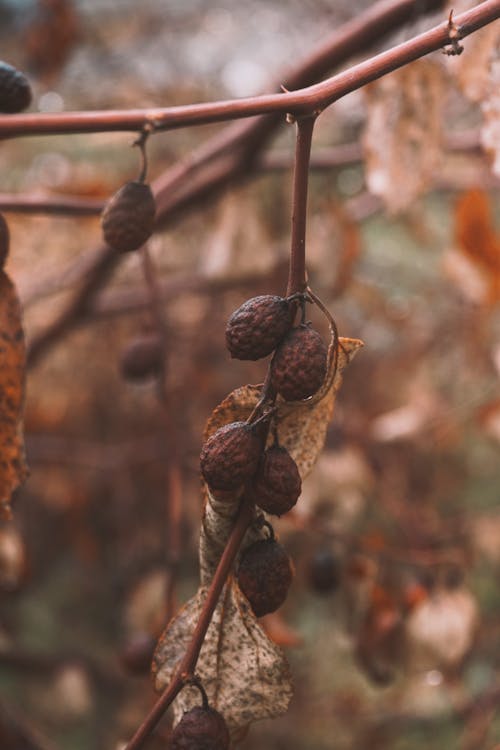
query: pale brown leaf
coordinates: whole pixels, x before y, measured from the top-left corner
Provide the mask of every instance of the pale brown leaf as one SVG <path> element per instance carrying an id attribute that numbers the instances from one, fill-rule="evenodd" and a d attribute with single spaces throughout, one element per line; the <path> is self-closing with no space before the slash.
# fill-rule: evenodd
<path id="1" fill-rule="evenodd" d="M 371 192 L 383 199 L 389 211 L 394 212 L 405 210 L 428 186 L 441 160 L 442 148 L 442 110 L 445 99 L 445 77 L 443 67 L 430 60 L 419 60 L 374 82 L 365 88 L 367 104 L 367 121 L 363 139 L 366 161 L 366 174 L 368 186 Z"/>
<path id="2" fill-rule="evenodd" d="M 278 716 L 286 711 L 292 694 L 292 688 L 288 664 L 282 650 L 271 641 L 255 617 L 247 601 L 235 583 L 231 581 L 226 587 L 216 609 L 201 650 L 197 670 L 212 706 L 222 713 L 233 736 L 253 721 Z M 170 623 L 160 640 L 154 656 L 152 669 L 155 680 L 155 687 L 159 692 L 168 685 L 184 655 L 202 608 L 207 590 L 203 586 Z M 174 702 L 174 713 L 176 723 L 181 717 L 183 712 L 200 703 L 199 691 L 193 688 L 185 688 Z"/>
<path id="3" fill-rule="evenodd" d="M 25 346 L 21 310 L 14 286 L 4 271 L 0 271 L 0 449 L 0 517 L 8 520 L 11 516 L 11 495 L 27 476 L 22 431 L 22 418 L 24 402 L 25 380 Z"/>

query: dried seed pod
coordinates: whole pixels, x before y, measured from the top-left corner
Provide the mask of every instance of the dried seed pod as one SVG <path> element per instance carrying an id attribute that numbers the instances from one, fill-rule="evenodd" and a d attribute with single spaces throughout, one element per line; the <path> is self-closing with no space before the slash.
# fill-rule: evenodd
<path id="1" fill-rule="evenodd" d="M 5 219 L 1 213 L 0 215 L 0 270 L 2 269 L 5 263 L 8 256 L 9 249 L 10 235 L 7 223 Z"/>
<path id="2" fill-rule="evenodd" d="M 240 560 L 237 578 L 240 589 L 248 600 L 255 615 L 259 617 L 277 610 L 285 601 L 293 576 L 293 566 L 290 558 L 284 547 L 273 538 L 256 541 L 245 549 Z"/>
<path id="3" fill-rule="evenodd" d="M 149 673 L 156 644 L 156 639 L 152 637 L 149 633 L 139 632 L 132 635 L 124 644 L 120 653 L 120 661 L 124 668 L 131 674 L 140 675 Z"/>
<path id="4" fill-rule="evenodd" d="M 9 114 L 21 112 L 30 105 L 32 98 L 32 94 L 30 85 L 25 75 L 12 66 L 0 60 L 0 112 Z"/>
<path id="5" fill-rule="evenodd" d="M 120 363 L 120 371 L 125 380 L 138 381 L 156 376 L 161 372 L 162 362 L 162 342 L 160 336 L 155 333 L 151 333 L 132 340 L 122 352 Z"/>
<path id="6" fill-rule="evenodd" d="M 325 594 L 333 592 L 340 586 L 341 572 L 338 558 L 330 549 L 320 548 L 314 552 L 308 563 L 307 570 L 307 577 L 309 584 L 314 591 L 320 594 Z"/>
<path id="7" fill-rule="evenodd" d="M 249 299 L 233 312 L 227 324 L 226 331 L 226 345 L 232 357 L 243 360 L 257 360 L 266 356 L 274 350 L 285 335 L 291 324 L 291 309 L 287 300 L 283 297 L 270 295 L 263 295 Z"/>
<path id="8" fill-rule="evenodd" d="M 301 400 L 311 396 L 318 391 L 325 379 L 327 370 L 327 349 L 320 335 L 308 324 L 303 324 L 291 329 L 277 349 L 271 364 L 271 377 L 274 387 L 285 400 L 290 401 Z"/>
<path id="9" fill-rule="evenodd" d="M 209 437 L 202 449 L 200 457 L 200 462 L 202 474 L 209 487 L 214 490 L 235 490 L 251 478 L 256 471 L 263 448 L 261 433 L 257 428 L 244 422 L 234 422 L 222 427 Z"/>
<path id="10" fill-rule="evenodd" d="M 301 478 L 296 463 L 286 449 L 276 444 L 266 450 L 261 460 L 253 482 L 253 494 L 256 504 L 267 513 L 280 516 L 287 512 L 296 504 L 301 492 Z"/>
<path id="11" fill-rule="evenodd" d="M 230 737 L 228 729 L 223 717 L 219 712 L 212 708 L 195 707 L 184 713 L 182 718 L 173 731 L 170 746 L 171 750 L 228 750 L 230 743 Z"/>
<path id="12" fill-rule="evenodd" d="M 153 231 L 156 207 L 154 198 L 149 185 L 138 181 L 131 181 L 122 186 L 108 201 L 102 213 L 101 222 L 104 238 L 109 245 L 120 252 L 128 252 L 140 248 L 149 238 Z"/>

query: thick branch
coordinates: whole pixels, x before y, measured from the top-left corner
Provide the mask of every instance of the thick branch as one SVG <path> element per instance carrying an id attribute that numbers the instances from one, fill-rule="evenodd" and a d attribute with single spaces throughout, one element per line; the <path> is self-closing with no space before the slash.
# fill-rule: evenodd
<path id="1" fill-rule="evenodd" d="M 5 117 L 0 120 L 0 137 L 16 137 L 30 135 L 48 135 L 70 133 L 117 131 L 139 131 L 149 126 L 156 130 L 166 130 L 249 117 L 256 115 L 291 112 L 298 116 L 320 111 L 348 93 L 360 88 L 382 76 L 434 51 L 443 47 L 450 42 L 448 21 L 324 81 L 297 91 L 222 101 L 145 110 L 121 110 L 102 112 L 81 112 L 15 115 Z M 500 17 L 500 0 L 486 0 L 478 6 L 455 17 L 454 22 L 461 39 Z"/>

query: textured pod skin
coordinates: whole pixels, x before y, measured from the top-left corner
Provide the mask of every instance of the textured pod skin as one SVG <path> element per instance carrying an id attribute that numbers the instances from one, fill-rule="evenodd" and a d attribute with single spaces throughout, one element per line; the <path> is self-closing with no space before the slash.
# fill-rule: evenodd
<path id="1" fill-rule="evenodd" d="M 32 94 L 30 85 L 25 75 L 7 63 L 0 61 L 0 112 L 9 114 L 21 112 L 30 105 L 32 98 Z"/>
<path id="2" fill-rule="evenodd" d="M 176 726 L 172 734 L 170 746 L 171 750 L 229 750 L 230 738 L 226 724 L 222 715 L 214 709 L 210 708 L 196 707 L 184 713 L 181 720 Z"/>
<path id="3" fill-rule="evenodd" d="M 283 546 L 273 539 L 264 539 L 251 544 L 243 553 L 239 566 L 237 579 L 239 587 L 249 602 L 255 615 L 259 617 L 277 610 L 285 601 L 294 573 L 291 559 Z"/>
<path id="4" fill-rule="evenodd" d="M 257 469 L 262 451 L 262 439 L 256 430 L 244 422 L 234 422 L 220 428 L 207 440 L 202 449 L 200 457 L 200 462 L 202 474 L 209 487 L 214 490 L 235 490 L 251 478 Z"/>
<path id="5" fill-rule="evenodd" d="M 149 238 L 153 231 L 156 208 L 154 198 L 149 185 L 138 181 L 131 181 L 122 186 L 111 198 L 106 205 L 102 213 L 101 222 L 104 238 L 109 245 L 120 252 L 129 252 L 140 248 Z"/>
<path id="6" fill-rule="evenodd" d="M 158 375 L 161 370 L 162 362 L 162 345 L 160 337 L 156 334 L 152 333 L 132 340 L 127 346 L 122 353 L 120 363 L 120 371 L 125 380 L 138 381 Z"/>
<path id="7" fill-rule="evenodd" d="M 232 357 L 243 360 L 257 360 L 268 355 L 274 350 L 285 335 L 291 324 L 290 306 L 284 297 L 269 295 L 263 295 L 249 299 L 238 308 L 230 317 L 226 329 L 226 345 Z"/>
<path id="8" fill-rule="evenodd" d="M 296 504 L 301 492 L 301 478 L 296 463 L 284 447 L 273 445 L 265 451 L 254 479 L 253 486 L 253 494 L 256 504 L 267 513 L 280 516 L 287 512 Z"/>
<path id="9" fill-rule="evenodd" d="M 284 399 L 288 401 L 302 400 L 316 393 L 324 382 L 327 370 L 327 349 L 320 335 L 308 325 L 303 324 L 290 330 L 277 349 L 271 365 L 271 377 L 273 386 Z"/>
<path id="10" fill-rule="evenodd" d="M 0 270 L 2 269 L 5 263 L 8 256 L 10 239 L 10 235 L 7 223 L 5 219 L 1 213 L 0 215 Z"/>

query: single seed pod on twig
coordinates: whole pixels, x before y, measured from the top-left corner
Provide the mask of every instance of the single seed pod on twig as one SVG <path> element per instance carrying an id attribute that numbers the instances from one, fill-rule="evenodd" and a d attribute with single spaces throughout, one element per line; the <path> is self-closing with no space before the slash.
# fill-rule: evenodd
<path id="1" fill-rule="evenodd" d="M 11 114 L 20 112 L 27 108 L 30 104 L 32 99 L 32 94 L 30 85 L 25 75 L 12 66 L 0 60 L 0 112 Z"/>
<path id="2" fill-rule="evenodd" d="M 229 732 L 223 716 L 217 711 L 210 707 L 195 707 L 184 713 L 180 722 L 176 726 L 172 734 L 170 746 L 171 750 L 228 750 L 230 742 Z"/>
<path id="3" fill-rule="evenodd" d="M 319 390 L 326 377 L 328 352 L 327 348 L 320 335 L 308 324 L 302 324 L 291 329 L 278 347 L 271 363 L 271 382 L 280 395 L 287 401 L 301 400 L 311 396 Z"/>
<path id="4" fill-rule="evenodd" d="M 125 380 L 138 381 L 157 376 L 161 372 L 162 362 L 162 344 L 161 337 L 156 333 L 150 333 L 137 338 L 131 341 L 122 352 L 120 360 L 120 371 Z"/>
<path id="5" fill-rule="evenodd" d="M 257 360 L 270 354 L 277 346 L 288 330 L 292 322 L 291 316 L 292 310 L 288 300 L 282 297 L 273 295 L 263 295 L 249 299 L 233 312 L 229 319 L 226 329 L 226 345 L 232 357 L 243 360 Z"/>
<path id="6" fill-rule="evenodd" d="M 263 448 L 263 442 L 261 432 L 258 425 L 250 425 L 245 422 L 234 422 L 222 427 L 209 437 L 202 449 L 200 457 L 200 462 L 202 474 L 209 487 L 214 490 L 234 490 L 241 486 L 253 476 L 257 468 Z"/>
<path id="7" fill-rule="evenodd" d="M 296 463 L 285 448 L 278 445 L 273 445 L 265 451 L 259 464 L 258 469 L 253 481 L 252 492 L 256 504 L 267 513 L 280 516 L 288 512 L 296 504 L 301 492 L 301 478 Z"/>
<path id="8" fill-rule="evenodd" d="M 248 600 L 255 615 L 259 617 L 277 610 L 285 601 L 294 573 L 292 561 L 284 547 L 273 538 L 256 541 L 245 549 L 240 560 L 237 577 L 238 584 L 242 592 Z"/>
<path id="9" fill-rule="evenodd" d="M 121 252 L 127 252 L 139 249 L 149 238 L 153 232 L 156 207 L 154 198 L 150 186 L 140 181 L 131 181 L 122 186 L 108 201 L 102 213 L 101 221 L 104 239 L 112 247 Z"/>

